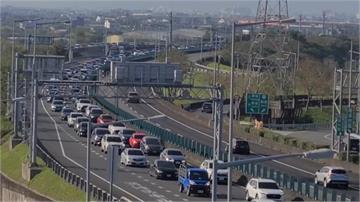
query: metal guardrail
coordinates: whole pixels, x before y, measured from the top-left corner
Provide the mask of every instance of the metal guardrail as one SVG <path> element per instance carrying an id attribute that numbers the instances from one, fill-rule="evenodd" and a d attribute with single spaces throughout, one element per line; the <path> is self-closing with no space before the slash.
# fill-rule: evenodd
<path id="1" fill-rule="evenodd" d="M 287 174 L 255 163 L 248 163 L 235 167 L 235 171 L 256 177 L 270 178 L 279 183 L 283 187 L 315 200 L 328 201 L 356 201 L 356 196 L 349 196 L 343 193 L 339 193 L 335 190 L 326 188 L 306 181 L 304 181 L 296 176 L 290 176 Z M 184 150 L 188 151 L 205 158 L 212 158 L 213 152 L 212 146 L 206 145 L 194 140 L 177 134 L 157 126 L 148 121 L 140 120 L 135 121 L 131 121 L 130 124 L 137 129 L 145 131 L 149 134 L 157 137 Z M 116 114 L 123 119 L 134 119 L 136 117 L 125 111 L 115 106 L 111 103 L 103 98 L 95 97 L 94 99 L 101 105 L 112 113 Z M 227 158 L 227 154 L 223 152 L 222 157 L 225 162 Z M 240 157 L 234 157 L 233 160 L 240 160 Z"/>
<path id="2" fill-rule="evenodd" d="M 47 153 L 41 144 L 37 144 L 38 151 L 37 155 L 45 162 L 46 166 L 50 168 L 56 174 L 64 180 L 70 184 L 80 189 L 81 191 L 86 192 L 86 186 L 87 180 L 77 175 L 69 170 L 63 166 L 57 161 Z M 111 200 L 110 194 L 106 191 L 102 189 L 91 183 L 90 184 L 90 195 L 93 200 L 107 202 L 105 201 L 120 201 L 115 197 L 113 197 L 113 200 Z"/>
<path id="3" fill-rule="evenodd" d="M 306 124 L 264 124 L 264 127 L 271 129 L 282 130 L 302 130 L 319 129 L 331 129 L 331 123 L 316 124 L 314 123 L 308 123 Z"/>

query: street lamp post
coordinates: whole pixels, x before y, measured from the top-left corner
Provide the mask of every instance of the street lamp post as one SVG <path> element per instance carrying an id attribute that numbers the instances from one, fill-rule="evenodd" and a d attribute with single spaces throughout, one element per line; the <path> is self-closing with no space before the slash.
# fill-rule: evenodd
<path id="1" fill-rule="evenodd" d="M 228 149 L 228 162 L 231 162 L 232 160 L 232 145 L 233 125 L 233 86 L 234 66 L 234 57 L 235 29 L 235 23 L 233 23 L 232 26 L 232 35 L 231 54 L 231 67 L 230 86 L 230 100 L 229 119 L 229 130 Z M 228 169 L 228 177 L 227 196 L 227 201 L 231 201 L 232 199 L 232 171 L 230 166 Z"/>

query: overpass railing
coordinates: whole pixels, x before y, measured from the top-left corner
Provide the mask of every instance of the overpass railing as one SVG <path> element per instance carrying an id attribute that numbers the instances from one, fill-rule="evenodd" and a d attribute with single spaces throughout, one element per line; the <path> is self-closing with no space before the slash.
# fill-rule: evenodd
<path id="1" fill-rule="evenodd" d="M 315 200 L 328 201 L 356 201 L 356 197 L 347 195 L 344 193 L 340 193 L 334 189 L 324 188 L 324 187 L 302 179 L 296 176 L 291 176 L 285 173 L 267 167 L 260 164 L 252 163 L 248 163 L 235 167 L 236 171 L 249 176 L 268 178 L 273 179 L 283 187 Z M 213 152 L 212 146 L 202 143 L 190 138 L 182 136 L 157 126 L 147 121 L 139 120 L 129 122 L 132 126 L 149 134 L 157 137 L 164 141 L 174 145 L 184 150 L 195 154 L 207 159 L 212 158 Z M 124 120 L 131 119 L 136 119 L 136 117 L 129 113 L 117 107 L 105 99 L 100 97 L 93 97 L 98 103 L 111 112 Z M 227 154 L 223 152 L 222 158 L 225 162 L 227 158 Z M 240 157 L 235 157 L 234 155 L 233 161 L 240 160 Z"/>

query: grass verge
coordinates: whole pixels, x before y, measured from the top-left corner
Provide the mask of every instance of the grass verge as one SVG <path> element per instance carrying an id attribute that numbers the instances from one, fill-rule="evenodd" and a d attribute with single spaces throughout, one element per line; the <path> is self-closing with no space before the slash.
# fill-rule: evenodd
<path id="1" fill-rule="evenodd" d="M 42 169 L 41 173 L 35 176 L 30 182 L 26 182 L 22 177 L 21 173 L 22 163 L 26 158 L 28 151 L 28 147 L 24 144 L 20 144 L 15 147 L 11 152 L 9 149 L 9 141 L 7 141 L 0 146 L 1 171 L 14 180 L 36 191 L 57 201 L 85 201 L 85 193 L 65 181 L 54 173 L 52 171 L 50 168 L 46 167 L 45 163 L 40 159 L 38 157 L 37 162 Z"/>

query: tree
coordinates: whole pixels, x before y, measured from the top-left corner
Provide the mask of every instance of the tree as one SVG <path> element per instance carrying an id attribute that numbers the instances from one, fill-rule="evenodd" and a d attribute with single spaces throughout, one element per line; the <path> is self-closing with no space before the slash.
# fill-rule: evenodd
<path id="1" fill-rule="evenodd" d="M 297 86 L 300 86 L 306 92 L 307 96 L 307 100 L 305 109 L 305 113 L 308 109 L 310 100 L 311 100 L 311 96 L 320 92 L 322 93 L 326 91 L 323 90 L 327 90 L 331 81 L 329 81 L 329 76 L 331 79 L 330 73 L 331 76 L 331 68 L 328 67 L 324 65 L 321 61 L 311 58 L 307 58 L 302 61 L 301 61 L 299 69 L 296 73 Z"/>

